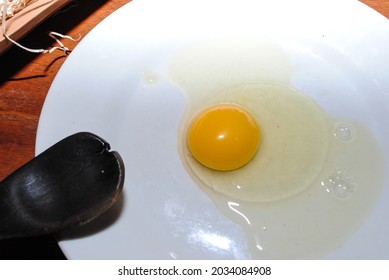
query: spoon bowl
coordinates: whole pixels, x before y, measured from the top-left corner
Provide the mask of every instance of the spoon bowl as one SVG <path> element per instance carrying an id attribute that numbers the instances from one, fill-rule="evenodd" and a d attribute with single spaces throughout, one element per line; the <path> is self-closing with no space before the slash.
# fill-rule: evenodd
<path id="1" fill-rule="evenodd" d="M 83 225 L 94 219 L 110 208 L 120 197 L 124 181 L 124 164 L 118 152 L 110 151 L 110 145 L 97 135 L 87 132 L 80 132 L 63 139 L 24 165 L 0 182 L 0 239 L 14 238 L 49 234 L 56 233 Z"/>

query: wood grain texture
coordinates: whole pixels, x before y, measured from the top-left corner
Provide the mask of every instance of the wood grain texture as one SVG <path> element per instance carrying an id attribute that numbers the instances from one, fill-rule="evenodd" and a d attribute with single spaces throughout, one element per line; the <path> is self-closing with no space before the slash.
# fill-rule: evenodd
<path id="1" fill-rule="evenodd" d="M 63 53 L 58 52 L 42 55 L 29 54 L 18 48 L 14 47 L 0 57 L 0 176 L 0 181 L 17 168 L 34 157 L 35 141 L 36 133 L 39 117 L 43 103 L 50 86 L 66 57 Z M 65 12 L 57 14 L 40 25 L 22 41 L 24 45 L 37 48 L 49 48 L 53 42 L 46 34 L 50 31 L 55 31 L 75 37 L 84 36 L 95 26 L 111 13 L 131 1 L 129 0 L 84 0 L 79 2 L 78 6 L 71 8 Z M 366 4 L 389 18 L 389 0 L 361 0 Z M 79 42 L 66 41 L 68 47 L 73 49 Z M 71 7 L 71 4 L 66 7 Z"/>
<path id="2" fill-rule="evenodd" d="M 12 48 L 0 56 L 0 177 L 0 181 L 19 167 L 34 157 L 36 131 L 41 110 L 47 93 L 53 80 L 66 58 L 65 54 L 61 52 L 39 55 L 29 53 L 16 47 Z M 131 0 L 84 0 L 78 2 L 77 6 L 71 3 L 64 8 L 62 13 L 58 13 L 40 25 L 21 41 L 23 45 L 33 48 L 50 48 L 54 41 L 46 35 L 50 31 L 55 31 L 75 37 L 84 36 L 106 17 L 123 5 L 127 4 Z M 74 49 L 79 42 L 63 40 L 70 49 Z"/>
<path id="3" fill-rule="evenodd" d="M 14 40 L 18 41 L 26 34 L 30 31 L 37 25 L 42 22 L 51 15 L 63 7 L 72 0 L 40 0 L 38 1 L 31 1 L 24 9 L 17 13 L 6 21 L 6 25 L 7 35 Z M 0 55 L 13 44 L 10 41 L 6 39 L 3 33 L 1 31 L 0 38 Z"/>
<path id="4" fill-rule="evenodd" d="M 361 2 L 369 6 L 383 15 L 388 18 L 389 18 L 389 0 L 362 0 L 359 2 Z"/>

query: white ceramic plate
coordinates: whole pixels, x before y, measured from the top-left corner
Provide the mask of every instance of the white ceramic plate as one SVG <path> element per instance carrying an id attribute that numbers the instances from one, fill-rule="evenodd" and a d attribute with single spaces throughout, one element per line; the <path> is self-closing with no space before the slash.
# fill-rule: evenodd
<path id="1" fill-rule="evenodd" d="M 180 92 L 169 82 L 165 69 L 171 55 L 180 47 L 194 41 L 220 38 L 265 37 L 279 44 L 295 67 L 293 86 L 314 98 L 329 113 L 356 119 L 370 127 L 379 142 L 383 144 L 385 156 L 389 160 L 389 130 L 387 123 L 389 113 L 389 20 L 357 1 L 341 0 L 252 1 L 248 0 L 225 1 L 221 0 L 134 0 L 106 19 L 83 39 L 64 64 L 52 85 L 42 111 L 37 135 L 36 150 L 37 154 L 64 137 L 79 131 L 90 131 L 103 137 L 122 155 L 126 166 L 126 179 L 123 198 L 114 208 L 92 223 L 61 237 L 59 244 L 69 259 L 250 259 L 242 229 L 218 211 L 208 197 L 193 181 L 182 166 L 177 150 L 177 128 L 185 107 L 185 101 Z M 389 258 L 389 185 L 387 180 L 379 201 L 361 228 L 337 250 L 322 258 L 359 259 Z M 338 92 L 335 98 L 326 98 L 322 93 L 327 91 Z"/>

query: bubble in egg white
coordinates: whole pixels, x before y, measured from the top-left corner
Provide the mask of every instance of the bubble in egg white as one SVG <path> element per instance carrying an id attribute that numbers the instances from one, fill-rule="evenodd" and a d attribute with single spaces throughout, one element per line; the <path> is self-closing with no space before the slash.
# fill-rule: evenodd
<path id="1" fill-rule="evenodd" d="M 370 132 L 359 122 L 328 115 L 313 99 L 297 91 L 291 86 L 290 77 L 293 71 L 285 54 L 277 45 L 267 42 L 213 42 L 193 44 L 180 50 L 173 56 L 170 66 L 171 81 L 180 88 L 187 98 L 187 108 L 182 120 L 179 133 L 180 155 L 189 174 L 212 199 L 215 204 L 223 213 L 242 227 L 246 234 L 248 246 L 253 259 L 281 259 L 318 258 L 340 246 L 362 223 L 374 205 L 380 192 L 384 176 L 384 159 L 380 146 Z M 213 171 L 201 165 L 191 156 L 186 143 L 186 131 L 191 120 L 196 114 L 206 108 L 219 103 L 235 103 L 249 110 L 256 119 L 261 129 L 261 142 L 258 152 L 251 162 L 238 170 L 227 172 Z"/>
<path id="2" fill-rule="evenodd" d="M 335 126 L 335 130 L 334 135 L 335 137 L 342 141 L 347 142 L 352 141 L 355 136 L 355 132 L 353 126 L 350 124 L 344 123 L 340 122 L 342 123 L 337 123 Z"/>
<path id="3" fill-rule="evenodd" d="M 345 171 L 341 170 L 336 170 L 334 173 L 324 180 L 322 182 L 322 186 L 326 188 L 326 191 L 332 194 L 337 198 L 344 199 L 342 198 L 347 198 L 353 194 L 356 190 L 356 184 L 353 180 Z"/>

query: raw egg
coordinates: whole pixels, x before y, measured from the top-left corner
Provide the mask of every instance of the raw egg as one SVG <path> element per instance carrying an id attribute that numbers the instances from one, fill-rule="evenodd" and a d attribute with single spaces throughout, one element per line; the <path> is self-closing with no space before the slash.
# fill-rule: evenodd
<path id="1" fill-rule="evenodd" d="M 228 171 L 237 169 L 248 163 L 256 153 L 260 142 L 260 130 L 258 124 L 249 112 L 239 106 L 231 104 L 220 104 L 204 110 L 193 120 L 189 129 L 187 139 L 189 148 L 192 155 L 201 163 L 205 166 L 214 170 L 223 171 Z"/>
<path id="2" fill-rule="evenodd" d="M 381 189 L 384 177 L 384 160 L 381 147 L 369 130 L 357 121 L 330 115 L 311 97 L 294 88 L 292 80 L 293 73 L 291 64 L 282 50 L 269 43 L 244 43 L 209 42 L 192 44 L 179 50 L 173 55 L 169 67 L 170 80 L 185 94 L 187 105 L 186 112 L 182 118 L 178 134 L 180 157 L 188 173 L 224 214 L 243 228 L 247 238 L 247 245 L 254 259 L 294 259 L 319 258 L 341 246 L 360 226 L 374 205 Z"/>

